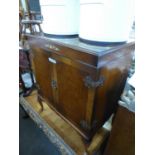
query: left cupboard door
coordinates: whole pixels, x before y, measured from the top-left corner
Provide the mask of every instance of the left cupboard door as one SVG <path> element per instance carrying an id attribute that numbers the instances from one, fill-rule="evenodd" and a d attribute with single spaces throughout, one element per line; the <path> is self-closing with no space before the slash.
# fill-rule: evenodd
<path id="1" fill-rule="evenodd" d="M 32 54 L 32 58 L 33 68 L 36 80 L 36 82 L 39 87 L 39 94 L 46 100 L 51 104 L 54 104 L 53 101 L 53 95 L 51 83 L 52 79 L 51 78 L 51 74 L 52 66 L 48 60 L 50 54 L 49 52 L 44 50 L 40 48 L 38 48 L 32 47 L 31 50 Z M 55 105 L 51 105 L 53 106 Z"/>

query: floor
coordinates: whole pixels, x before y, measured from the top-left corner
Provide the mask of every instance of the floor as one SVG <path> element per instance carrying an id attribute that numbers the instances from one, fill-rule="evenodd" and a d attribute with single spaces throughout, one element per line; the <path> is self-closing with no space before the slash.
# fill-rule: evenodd
<path id="1" fill-rule="evenodd" d="M 28 118 L 24 119 L 23 116 L 25 115 L 23 110 L 20 106 L 19 113 L 19 148 L 19 155 L 61 155 L 59 151 L 55 146 L 51 144 L 49 140 L 43 132 L 37 126 L 31 119 L 32 118 Z"/>

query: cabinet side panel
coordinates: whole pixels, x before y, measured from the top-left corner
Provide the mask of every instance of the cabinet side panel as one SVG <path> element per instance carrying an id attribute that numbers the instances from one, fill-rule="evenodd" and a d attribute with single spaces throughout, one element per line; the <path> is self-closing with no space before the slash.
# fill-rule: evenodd
<path id="1" fill-rule="evenodd" d="M 131 58 L 132 57 L 131 52 L 130 54 L 123 56 L 118 59 L 108 63 L 101 68 L 100 71 L 100 76 L 103 76 L 105 79 L 105 83 L 104 81 L 103 87 L 98 87 L 97 89 L 96 96 L 95 100 L 94 119 L 97 120 L 97 124 L 96 128 L 101 127 L 103 124 L 111 115 L 113 113 L 117 110 L 118 102 L 119 99 L 124 88 L 128 74 L 128 70 L 130 66 Z"/>

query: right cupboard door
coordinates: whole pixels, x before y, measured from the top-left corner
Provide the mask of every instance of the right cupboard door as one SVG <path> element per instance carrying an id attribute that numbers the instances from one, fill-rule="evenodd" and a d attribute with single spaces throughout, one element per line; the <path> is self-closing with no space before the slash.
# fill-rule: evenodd
<path id="1" fill-rule="evenodd" d="M 55 91 L 53 90 L 55 93 L 55 97 L 57 102 L 57 111 L 79 129 L 85 133 L 88 133 L 91 127 L 92 115 L 93 111 L 94 97 L 95 91 L 94 89 L 90 91 L 85 82 L 86 77 L 91 77 L 92 72 L 91 74 L 90 68 L 86 69 L 88 67 L 84 66 L 79 66 L 82 64 L 79 64 L 74 61 L 67 58 L 56 56 L 51 57 L 51 59 L 55 60 L 55 63 L 54 68 L 51 75 L 52 75 L 52 80 L 54 84 L 55 82 Z M 53 64 L 51 60 L 51 65 Z"/>
<path id="2" fill-rule="evenodd" d="M 86 86 L 85 87 L 84 82 L 83 80 L 86 75 L 87 77 L 87 73 L 70 65 L 66 64 L 62 62 L 58 62 L 56 66 L 57 79 L 58 89 L 59 109 L 62 114 L 68 119 L 75 124 L 80 125 L 80 121 L 85 120 L 86 102 L 87 103 L 88 90 Z"/>

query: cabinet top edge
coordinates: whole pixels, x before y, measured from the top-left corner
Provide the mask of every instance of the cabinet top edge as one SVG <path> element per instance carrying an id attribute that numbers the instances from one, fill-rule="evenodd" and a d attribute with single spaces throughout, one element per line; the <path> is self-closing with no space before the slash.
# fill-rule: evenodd
<path id="1" fill-rule="evenodd" d="M 51 38 L 43 36 L 34 35 L 28 34 L 24 35 L 29 38 L 37 39 L 41 39 L 49 41 L 52 41 L 50 42 L 58 45 L 67 47 L 72 49 L 81 51 L 82 52 L 90 54 L 97 57 L 103 56 L 107 54 L 111 54 L 110 53 L 115 51 L 119 49 L 125 48 L 130 46 L 134 46 L 135 45 L 135 41 L 134 40 L 130 40 L 130 41 L 124 44 L 120 45 L 113 45 L 111 46 L 107 45 L 103 46 L 91 45 L 83 43 L 78 40 L 78 38 L 66 39 L 59 39 Z"/>

